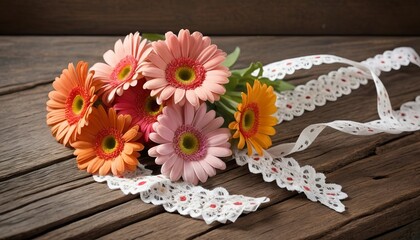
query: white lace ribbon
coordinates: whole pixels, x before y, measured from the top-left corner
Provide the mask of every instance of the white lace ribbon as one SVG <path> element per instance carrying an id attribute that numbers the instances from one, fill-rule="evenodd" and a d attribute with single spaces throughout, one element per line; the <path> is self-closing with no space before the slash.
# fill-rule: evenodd
<path id="1" fill-rule="evenodd" d="M 139 165 L 136 171 L 127 173 L 121 177 L 109 175 L 105 176 L 93 176 L 94 180 L 98 182 L 107 182 L 109 189 L 119 189 L 125 194 L 139 194 L 142 201 L 146 203 L 151 203 L 155 205 L 162 205 L 167 212 L 177 212 L 182 215 L 188 215 L 194 218 L 202 219 L 208 224 L 217 221 L 223 223 L 229 221 L 234 222 L 241 214 L 256 211 L 261 204 L 269 201 L 269 198 L 264 197 L 260 198 L 255 198 L 238 195 L 230 195 L 225 188 L 219 187 L 212 190 L 208 190 L 202 187 L 183 182 L 172 182 L 166 177 L 162 175 L 151 175 L 153 171 L 146 169 L 143 165 Z"/>
<path id="2" fill-rule="evenodd" d="M 328 101 L 335 101 L 341 96 L 350 94 L 352 90 L 359 88 L 362 85 L 367 84 L 370 75 L 364 75 L 362 71 L 354 67 L 342 67 L 336 71 L 332 71 L 326 75 L 323 75 L 316 79 L 308 81 L 306 84 L 297 86 L 294 90 L 277 93 L 277 98 L 276 105 L 278 108 L 276 115 L 279 123 L 283 121 L 291 121 L 295 116 L 300 116 L 306 111 L 312 111 L 318 106 L 323 106 Z M 280 61 L 264 66 L 263 76 L 273 80 L 282 79 L 287 75 L 294 74 L 297 70 L 308 69 L 321 64 L 329 64 L 341 62 L 342 58 L 330 55 L 313 55 L 313 56 L 299 57 Z M 387 51 L 374 57 L 361 62 L 361 64 L 368 67 L 373 70 L 376 76 L 380 75 L 381 71 L 399 70 L 402 66 L 406 66 L 411 63 L 419 65 L 419 56 L 412 48 L 402 47 L 391 51 Z"/>
<path id="3" fill-rule="evenodd" d="M 416 52 L 410 48 L 398 48 L 392 51 L 387 51 L 383 54 L 359 63 L 340 57 L 329 55 L 317 55 L 290 59 L 270 64 L 265 66 L 263 76 L 272 80 L 279 79 L 300 69 L 309 69 L 315 65 L 334 63 L 343 63 L 352 66 L 331 72 L 296 88 L 292 91 L 287 91 L 277 94 L 277 100 L 276 104 L 279 110 L 276 115 L 279 123 L 285 120 L 290 121 L 296 116 L 302 115 L 304 111 L 312 111 L 317 106 L 325 105 L 327 101 L 335 101 L 340 96 L 349 94 L 370 79 L 374 81 L 378 95 L 378 112 L 380 119 L 365 123 L 361 123 L 350 121 L 335 121 L 328 123 L 313 124 L 304 129 L 295 143 L 280 144 L 264 152 L 263 158 L 255 155 L 248 157 L 244 151 L 236 151 L 234 157 L 239 165 L 247 165 L 252 173 L 261 173 L 265 182 L 276 181 L 277 185 L 288 190 L 302 192 L 312 201 L 317 201 L 339 212 L 343 212 L 345 208 L 341 200 L 347 197 L 339 184 L 325 183 L 325 175 L 317 172 L 310 166 L 300 167 L 296 160 L 286 156 L 292 153 L 306 149 L 316 138 L 324 128 L 328 126 L 343 132 L 356 135 L 369 135 L 384 132 L 396 134 L 405 131 L 414 131 L 420 129 L 420 95 L 415 102 L 404 103 L 399 111 L 393 111 L 386 89 L 378 77 L 381 71 L 397 70 L 402 66 L 408 65 L 410 62 L 420 66 L 419 58 Z M 140 194 L 140 198 L 145 202 L 163 206 L 166 211 L 203 219 L 209 224 L 215 221 L 225 223 L 229 220 L 233 222 L 243 213 L 253 212 L 263 203 L 269 201 L 267 197 L 253 198 L 240 195 L 230 195 L 227 190 L 221 187 L 209 190 L 183 182 L 172 182 L 166 177 L 162 175 L 151 175 L 151 171 L 139 165 L 136 171 L 128 173 L 121 177 L 113 176 L 94 176 L 94 180 L 98 182 L 107 182 L 109 189 L 120 189 L 126 194 Z"/>
<path id="4" fill-rule="evenodd" d="M 308 199 L 319 202 L 339 212 L 343 212 L 345 208 L 341 201 L 348 196 L 341 191 L 341 185 L 325 183 L 325 175 L 317 172 L 310 166 L 300 167 L 296 160 L 286 156 L 292 153 L 304 150 L 311 145 L 318 135 L 328 126 L 345 133 L 356 135 L 370 135 L 383 132 L 397 134 L 406 131 L 415 131 L 420 129 L 420 96 L 413 102 L 409 102 L 402 105 L 400 111 L 393 111 L 388 94 L 383 84 L 378 77 L 381 71 L 389 71 L 393 69 L 398 69 L 403 65 L 408 65 L 410 62 L 420 66 L 419 56 L 412 48 L 398 48 L 392 51 L 387 51 L 383 54 L 359 63 L 340 57 L 329 55 L 319 55 L 290 59 L 270 64 L 264 67 L 264 76 L 274 80 L 283 77 L 287 74 L 293 74 L 295 70 L 308 69 L 315 65 L 334 63 L 344 63 L 352 66 L 334 71 L 320 77 L 316 80 L 309 81 L 306 85 L 297 86 L 294 91 L 288 91 L 278 94 L 278 110 L 277 115 L 279 122 L 292 119 L 303 114 L 304 110 L 314 110 L 316 106 L 324 105 L 326 100 L 334 101 L 339 97 L 364 84 L 370 79 L 374 82 L 378 94 L 377 102 L 378 112 L 380 119 L 365 123 L 339 120 L 327 123 L 312 124 L 304 129 L 296 142 L 277 145 L 265 152 L 263 157 L 256 156 L 248 157 L 244 151 L 236 152 L 236 160 L 239 165 L 248 164 L 251 173 L 261 173 L 266 182 L 276 181 L 279 187 L 294 191 L 304 192 Z"/>

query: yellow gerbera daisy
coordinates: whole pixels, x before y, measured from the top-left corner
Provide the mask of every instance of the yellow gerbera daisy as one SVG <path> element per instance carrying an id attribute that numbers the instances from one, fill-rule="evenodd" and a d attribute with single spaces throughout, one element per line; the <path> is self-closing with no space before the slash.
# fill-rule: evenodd
<path id="1" fill-rule="evenodd" d="M 242 103 L 237 105 L 237 111 L 234 115 L 235 120 L 229 124 L 229 128 L 237 131 L 233 134 L 233 138 L 239 138 L 238 149 L 243 149 L 246 143 L 248 152 L 248 156 L 252 154 L 252 147 L 256 150 L 259 155 L 263 155 L 263 149 L 266 149 L 272 145 L 271 136 L 275 134 L 275 129 L 272 127 L 277 124 L 277 119 L 273 115 L 277 110 L 275 105 L 276 97 L 271 86 L 263 85 L 257 80 L 255 80 L 252 88 L 248 82 L 247 85 L 247 94 L 241 92 L 242 99 Z"/>

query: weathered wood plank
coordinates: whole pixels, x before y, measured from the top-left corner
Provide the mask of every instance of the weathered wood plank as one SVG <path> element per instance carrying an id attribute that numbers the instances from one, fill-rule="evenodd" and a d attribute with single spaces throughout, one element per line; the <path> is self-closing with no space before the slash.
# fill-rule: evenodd
<path id="1" fill-rule="evenodd" d="M 312 34 L 347 35 L 375 34 L 385 35 L 389 34 L 400 35 L 418 35 L 420 27 L 417 11 L 420 6 L 418 1 L 408 0 L 403 2 L 395 0 L 366 2 L 362 0 L 344 1 L 325 0 L 320 2 L 314 2 L 309 0 L 291 1 L 281 0 L 277 1 L 261 0 L 242 1 L 238 0 L 226 1 L 221 0 L 203 1 L 186 0 L 181 2 L 170 0 L 164 0 L 160 2 L 120 0 L 115 1 L 109 0 L 104 1 L 92 0 L 88 2 L 79 0 L 51 1 L 30 1 L 16 0 L 11 2 L 2 2 L 0 6 L 0 32 L 4 34 L 51 34 L 90 35 L 101 34 L 106 35 L 123 34 L 134 29 L 140 29 L 147 32 L 163 32 L 169 29 L 176 30 L 182 27 L 187 27 L 200 30 L 209 34 L 238 35 L 254 35 L 258 34 L 279 35 L 308 35 Z"/>
<path id="2" fill-rule="evenodd" d="M 397 229 L 395 229 L 382 235 L 378 236 L 372 239 L 379 240 L 386 240 L 391 239 L 389 240 L 396 239 L 409 239 L 411 240 L 420 239 L 420 220 L 416 220 L 418 221 L 413 222 L 402 227 Z"/>
<path id="3" fill-rule="evenodd" d="M 199 239 L 220 238 L 229 234 L 238 238 L 252 239 L 257 237 L 268 239 L 280 236 L 284 238 L 309 239 L 318 238 L 336 230 L 352 222 L 356 223 L 362 219 L 377 214 L 374 221 L 366 221 L 362 229 L 366 229 L 368 224 L 372 227 L 379 222 L 393 221 L 389 219 L 389 215 L 396 216 L 403 213 L 398 210 L 404 207 L 392 209 L 392 206 L 408 201 L 413 200 L 410 206 L 418 206 L 420 202 L 420 179 L 418 172 L 420 165 L 418 158 L 420 142 L 418 142 L 385 154 L 370 157 L 351 164 L 328 175 L 330 180 L 342 184 L 344 189 L 349 194 L 350 199 L 346 200 L 347 212 L 340 214 L 319 206 L 315 203 L 311 203 L 301 197 L 294 198 L 267 208 L 251 215 L 242 217 L 235 224 L 223 226 L 202 235 Z M 418 209 L 413 211 L 405 211 L 405 218 L 413 220 L 419 217 Z M 357 232 L 358 239 L 372 237 L 371 232 L 367 231 Z M 386 224 L 377 226 L 377 231 L 386 231 Z M 381 215 L 381 211 L 390 211 L 390 215 L 385 214 Z M 384 176 L 376 180 L 376 176 Z M 277 224 L 267 224 L 273 221 Z M 399 224 L 394 219 L 394 224 Z M 346 231 L 352 232 L 351 228 Z"/>
<path id="4" fill-rule="evenodd" d="M 92 67 L 94 62 L 101 61 L 103 53 L 114 46 L 114 42 L 121 37 L 76 37 L 72 36 L 66 37 L 30 37 L 0 36 L 0 95 L 23 90 L 51 82 L 54 78 L 60 74 L 62 69 L 66 67 L 69 62 L 76 62 L 80 60 L 88 61 Z M 237 66 L 240 68 L 248 66 L 251 61 L 258 61 L 268 63 L 288 58 L 306 55 L 324 53 L 334 54 L 360 61 L 379 53 L 400 46 L 410 46 L 420 50 L 420 37 L 293 37 L 212 37 L 213 41 L 222 49 L 228 52 L 233 50 L 235 46 L 240 46 L 242 50 L 241 56 Z M 136 29 L 132 29 L 121 34 L 126 34 Z M 33 73 L 36 68 L 36 74 Z"/>
<path id="5" fill-rule="evenodd" d="M 70 223 L 39 237 L 34 239 L 92 239 L 107 234 L 127 225 L 146 219 L 160 213 L 164 212 L 163 207 L 160 207 L 142 203 L 140 199 L 137 198 L 132 200 L 88 217 L 82 219 L 76 222 Z"/>
<path id="6" fill-rule="evenodd" d="M 76 161 L 75 158 L 71 158 L 71 159 L 39 169 L 17 177 L 4 181 L 0 182 L 0 193 L 2 197 L 0 199 L 0 214 L 6 212 L 19 208 L 28 204 L 47 197 L 79 187 L 83 186 L 92 182 L 91 176 L 85 172 L 81 171 L 77 171 Z"/>
<path id="7" fill-rule="evenodd" d="M 54 140 L 46 123 L 46 109 L 47 93 L 52 87 L 48 85 L 9 95 L 0 96 L 0 101 L 2 105 L 0 112 L 0 117 L 3 123 L 0 129 L 1 140 L 0 141 L 0 150 L 2 153 L 0 160 L 0 179 L 5 179 L 17 174 L 25 173 L 33 169 L 39 169 L 46 165 L 61 161 L 72 156 L 72 150 L 64 147 Z M 20 107 L 16 107 L 18 102 L 24 103 L 25 111 Z"/>
<path id="8" fill-rule="evenodd" d="M 63 68 L 66 68 L 69 62 L 77 63 L 80 59 L 91 63 L 101 60 L 103 52 L 112 47 L 117 38 L 115 37 L 87 37 L 83 38 L 79 37 L 15 37 L 0 37 L 0 94 L 4 94 L 35 87 L 43 84 L 52 82 L 56 76 L 59 76 Z"/>
<path id="9" fill-rule="evenodd" d="M 137 197 L 133 195 L 122 196 L 121 191 L 111 191 L 106 187 L 100 184 L 92 183 L 48 197 L 38 200 L 13 211 L 0 215 L 0 238 L 28 238 L 65 223 L 79 219 L 128 201 Z"/>
<path id="10" fill-rule="evenodd" d="M 418 206 L 420 202 L 420 196 L 393 205 L 367 216 L 354 220 L 347 224 L 337 229 L 335 229 L 322 237 L 330 239 L 338 239 L 349 238 L 357 239 L 375 236 L 379 233 L 387 232 L 390 229 L 394 229 L 419 219 L 420 215 L 420 211 L 417 207 L 413 209 L 414 206 Z M 418 229 L 410 232 L 419 233 L 420 229 Z M 404 239 L 402 238 L 392 238 L 395 239 Z M 372 224 L 374 223 L 381 223 L 379 224 Z"/>

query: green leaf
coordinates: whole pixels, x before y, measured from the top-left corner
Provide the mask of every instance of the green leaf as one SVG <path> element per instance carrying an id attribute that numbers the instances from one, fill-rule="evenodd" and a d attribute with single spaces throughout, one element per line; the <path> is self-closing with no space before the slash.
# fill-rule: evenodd
<path id="1" fill-rule="evenodd" d="M 145 38 L 151 41 L 165 40 L 165 36 L 161 34 L 149 33 L 142 33 L 142 38 Z"/>
<path id="2" fill-rule="evenodd" d="M 236 70 L 231 70 L 232 75 L 229 78 L 229 83 L 225 85 L 227 90 L 227 95 L 234 91 L 241 92 L 246 92 L 246 83 L 248 83 L 252 86 L 255 80 L 257 79 L 263 84 L 273 87 L 276 92 L 282 92 L 280 91 L 290 90 L 294 89 L 294 85 L 291 84 L 279 79 L 272 81 L 268 78 L 262 77 L 263 71 L 263 64 L 260 62 L 254 62 L 256 63 L 251 63 L 249 67 L 244 69 Z M 256 70 L 256 76 L 251 75 Z"/>
<path id="3" fill-rule="evenodd" d="M 242 69 L 231 70 L 232 75 L 234 75 L 235 74 L 241 76 L 239 77 L 251 76 L 251 73 L 257 69 L 259 68 L 259 67 L 258 63 L 251 63 L 249 67 Z M 262 67 L 262 64 L 261 65 Z"/>
<path id="4" fill-rule="evenodd" d="M 231 70 L 232 75 L 235 74 L 240 75 L 238 76 L 243 76 L 244 74 L 248 69 L 249 68 L 245 68 L 243 69 L 239 69 Z"/>
<path id="5" fill-rule="evenodd" d="M 225 60 L 222 64 L 224 66 L 225 66 L 229 68 L 233 66 L 236 62 L 240 54 L 240 48 L 238 47 L 236 47 L 234 51 L 227 56 Z"/>
<path id="6" fill-rule="evenodd" d="M 238 83 L 241 76 L 235 75 L 237 74 L 233 74 L 228 78 L 229 80 L 229 81 L 226 85 L 225 83 L 225 88 L 228 90 L 230 90 L 234 91 Z"/>
<path id="7" fill-rule="evenodd" d="M 215 101 L 214 104 L 216 110 L 216 114 L 219 116 L 223 117 L 224 120 L 223 127 L 228 127 L 228 124 L 233 121 L 234 121 L 234 110 L 232 110 L 221 101 Z"/>
<path id="8" fill-rule="evenodd" d="M 275 81 L 279 81 L 279 87 L 278 92 L 289 90 L 293 90 L 295 87 L 294 85 L 285 81 L 281 80 L 277 80 Z"/>

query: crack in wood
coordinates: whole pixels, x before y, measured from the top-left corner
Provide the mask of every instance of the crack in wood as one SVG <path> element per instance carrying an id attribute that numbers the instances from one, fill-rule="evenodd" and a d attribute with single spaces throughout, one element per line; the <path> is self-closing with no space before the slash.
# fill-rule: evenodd
<path id="1" fill-rule="evenodd" d="M 68 155 L 56 159 L 52 161 L 37 165 L 33 166 L 32 168 L 24 169 L 19 170 L 11 174 L 6 175 L 2 176 L 0 174 L 0 182 L 4 181 L 21 176 L 34 171 L 53 165 L 70 159 L 74 158 L 74 155 Z"/>
<path id="2" fill-rule="evenodd" d="M 416 239 L 420 239 L 420 218 L 417 218 L 416 220 L 400 226 L 389 230 L 377 235 L 376 235 L 371 238 L 377 240 L 382 239 L 380 240 L 389 239 L 410 239 L 414 240 Z"/>
<path id="3" fill-rule="evenodd" d="M 344 229 L 348 224 L 353 224 L 357 221 L 363 222 L 364 219 L 374 217 L 377 215 L 386 214 L 387 211 L 393 211 L 389 209 L 397 209 L 398 207 L 399 206 L 404 205 L 411 206 L 415 203 L 420 203 L 419 191 L 417 194 L 413 194 L 404 198 L 399 201 L 392 202 L 379 208 L 366 213 L 359 216 L 355 219 L 352 219 L 337 227 L 327 232 L 323 233 L 323 235 L 321 235 L 311 236 L 310 239 L 317 239 L 321 237 L 325 237 L 331 234 L 337 234 L 337 230 Z M 402 227 L 407 224 L 402 223 L 399 223 L 397 227 L 395 228 L 399 228 Z M 345 235 L 343 236 L 335 236 L 335 238 L 339 238 L 348 235 L 344 232 L 339 235 Z M 419 219 L 420 215 L 419 217 L 418 213 L 416 219 Z M 366 236 L 370 238 L 375 236 Z M 392 231 L 392 229 L 387 231 L 386 232 Z M 358 236 L 361 237 L 361 235 Z"/>
<path id="4" fill-rule="evenodd" d="M 19 205 L 14 202 L 13 203 L 14 206 L 10 208 L 2 209 L 0 210 L 0 214 L 5 214 L 7 213 L 34 203 L 60 194 L 65 192 L 68 191 L 82 187 L 94 183 L 93 181 L 83 181 L 90 177 L 91 176 L 80 179 L 77 179 L 71 182 L 61 185 L 55 188 L 60 188 L 67 186 L 65 185 L 73 185 L 75 181 L 76 182 L 80 182 L 80 184 L 75 185 L 71 187 L 65 188 L 61 190 L 55 191 L 48 195 L 45 195 L 39 198 L 34 199 L 23 203 Z M 40 192 L 44 193 L 46 191 L 44 190 L 39 190 L 41 191 L 31 193 L 31 194 L 20 196 L 20 200 L 26 197 L 27 196 L 31 196 L 35 195 Z M 52 189 L 47 189 L 53 191 L 55 189 L 54 188 L 50 188 Z M 4 208 L 5 207 L 3 203 L 2 208 Z"/>
<path id="5" fill-rule="evenodd" d="M 0 87 L 0 96 L 14 93 L 31 89 L 41 86 L 46 85 L 52 85 L 50 84 L 54 81 L 52 80 L 48 81 L 41 81 L 28 83 L 22 84 L 15 84 L 5 85 Z"/>

